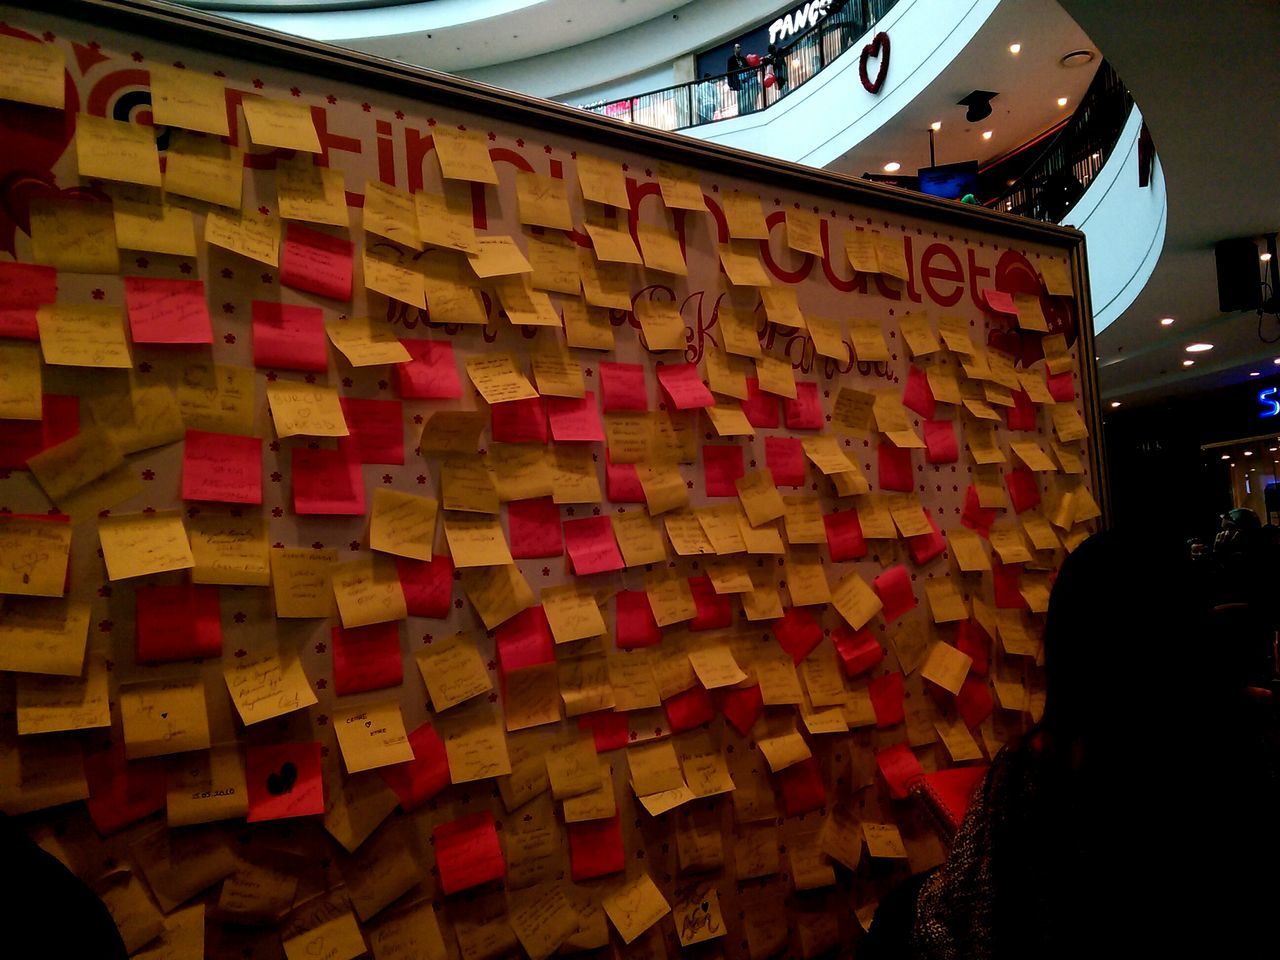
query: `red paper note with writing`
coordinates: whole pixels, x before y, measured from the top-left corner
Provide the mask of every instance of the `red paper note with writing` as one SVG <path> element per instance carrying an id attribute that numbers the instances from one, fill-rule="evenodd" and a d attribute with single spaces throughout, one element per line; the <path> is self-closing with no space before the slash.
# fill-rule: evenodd
<path id="1" fill-rule="evenodd" d="M 926 419 L 932 419 L 936 412 L 936 401 L 929 385 L 926 374 L 913 364 L 909 370 L 907 381 L 903 393 L 903 405 Z"/>
<path id="2" fill-rule="evenodd" d="M 766 464 L 776 486 L 801 487 L 805 482 L 805 461 L 801 439 L 790 437 L 769 436 L 764 438 Z"/>
<path id="3" fill-rule="evenodd" d="M 957 711 L 968 727 L 977 729 L 994 710 L 994 700 L 985 680 L 970 676 L 963 681 L 960 692 L 956 695 L 955 702 Z"/>
<path id="4" fill-rule="evenodd" d="M 998 511 L 992 508 L 982 508 L 980 502 L 976 488 L 971 484 L 967 489 L 961 515 L 961 524 L 974 530 L 985 538 L 998 515 Z"/>
<path id="5" fill-rule="evenodd" d="M 406 812 L 412 811 L 434 797 L 451 784 L 447 756 L 443 742 L 430 723 L 424 723 L 408 735 L 408 739 L 414 754 L 414 761 L 378 768 L 386 784 L 398 795 L 401 809 Z"/>
<path id="6" fill-rule="evenodd" d="M 577 882 L 621 872 L 625 869 L 625 852 L 619 814 L 615 813 L 612 818 L 566 824 L 570 848 L 572 880 Z"/>
<path id="7" fill-rule="evenodd" d="M 57 275 L 55 267 L 0 260 L 0 336 L 34 341 L 39 339 L 36 317 L 38 306 L 55 302 L 57 290 Z"/>
<path id="8" fill-rule="evenodd" d="M 578 716 L 577 725 L 580 730 L 589 730 L 592 734 L 594 744 L 597 754 L 626 747 L 629 742 L 629 722 L 626 713 L 607 710 Z"/>
<path id="9" fill-rule="evenodd" d="M 341 397 L 340 401 L 350 434 L 338 440 L 338 446 L 359 463 L 404 465 L 404 424 L 403 407 L 401 401 Z"/>
<path id="10" fill-rule="evenodd" d="M 509 540 L 513 559 L 531 559 L 561 557 L 564 552 L 564 547 L 559 506 L 554 503 L 550 496 L 536 499 L 512 501 L 508 503 Z"/>
<path id="11" fill-rule="evenodd" d="M 493 815 L 488 810 L 437 825 L 433 831 L 434 851 L 443 892 L 448 895 L 503 878 L 505 874 L 505 866 Z"/>
<path id="12" fill-rule="evenodd" d="M 804 381 L 796 384 L 797 390 L 797 398 L 781 398 L 785 425 L 789 429 L 802 429 L 819 430 L 824 427 L 825 417 L 818 393 L 818 386 L 815 382 Z"/>
<path id="13" fill-rule="evenodd" d="M 1010 315 L 1017 315 L 1017 310 L 1012 294 L 1003 291 L 992 289 L 985 289 L 982 294 L 987 305 L 993 312 Z"/>
<path id="14" fill-rule="evenodd" d="M 645 503 L 646 499 L 635 465 L 631 464 L 613 464 L 609 458 L 606 450 L 605 474 L 606 478 L 606 495 L 608 500 L 614 504 Z"/>
<path id="15" fill-rule="evenodd" d="M 787 816 L 798 816 L 825 807 L 826 792 L 817 758 L 812 756 L 782 770 L 777 777 L 783 792 L 784 809 Z"/>
<path id="16" fill-rule="evenodd" d="M 397 620 L 351 628 L 333 625 L 331 638 L 334 686 L 334 693 L 339 696 L 399 686 L 403 679 L 403 669 L 400 640 L 400 625 Z"/>
<path id="17" fill-rule="evenodd" d="M 317 372 L 327 371 L 328 355 L 327 339 L 323 324 L 323 311 L 319 308 L 258 301 L 252 301 L 253 361 L 257 367 Z"/>
<path id="18" fill-rule="evenodd" d="M 79 397 L 73 396 L 44 394 L 42 398 L 43 420 L 14 420 L 0 419 L 0 469 L 25 469 L 28 459 L 44 450 L 62 443 L 79 433 Z"/>
<path id="19" fill-rule="evenodd" d="M 709 576 L 696 576 L 688 580 L 697 611 L 693 620 L 688 623 L 688 629 L 696 631 L 725 628 L 732 624 L 733 616 L 733 608 L 730 602 L 730 595 L 721 595 L 716 593 Z"/>
<path id="20" fill-rule="evenodd" d="M 900 448 L 882 438 L 877 445 L 878 463 L 878 481 L 880 490 L 891 491 L 909 492 L 913 490 L 913 473 L 910 448 Z"/>
<path id="21" fill-rule="evenodd" d="M 932 529 L 930 533 L 913 536 L 905 539 L 911 558 L 914 564 L 921 566 L 940 556 L 945 552 L 947 545 L 932 514 L 926 512 L 925 517 Z"/>
<path id="22" fill-rule="evenodd" d="M 1062 403 L 1074 402 L 1076 396 L 1073 371 L 1069 370 L 1059 374 L 1046 374 L 1046 381 L 1048 389 L 1055 402 Z"/>
<path id="23" fill-rule="evenodd" d="M 1004 408 L 1007 426 L 1010 430 L 1023 431 L 1036 431 L 1038 428 L 1036 416 L 1037 410 L 1035 405 L 1024 390 L 1020 389 L 1012 392 L 1014 406 Z"/>
<path id="24" fill-rule="evenodd" d="M 212 327 L 208 311 L 204 284 L 201 280 L 168 279 L 144 277 L 125 277 L 124 283 L 131 338 L 136 343 L 168 345 L 200 345 L 212 343 Z"/>
<path id="25" fill-rule="evenodd" d="M 843 562 L 862 558 L 868 554 L 868 549 L 856 511 L 851 508 L 823 516 L 827 539 L 827 543 L 832 562 Z"/>
<path id="26" fill-rule="evenodd" d="M 552 438 L 558 442 L 603 442 L 606 438 L 594 391 L 585 391 L 583 398 L 571 398 L 551 396 L 545 397 Z"/>
<path id="27" fill-rule="evenodd" d="M 515 670 L 554 662 L 554 640 L 542 606 L 538 605 L 526 609 L 503 623 L 495 630 L 496 649 L 501 671 L 504 675 Z"/>
<path id="28" fill-rule="evenodd" d="M 412 358 L 409 362 L 394 365 L 400 396 L 407 399 L 455 399 L 462 396 L 461 382 L 457 369 L 452 343 L 448 341 L 402 339 L 401 342 Z"/>
<path id="29" fill-rule="evenodd" d="M 876 757 L 877 768 L 890 789 L 891 796 L 896 799 L 903 799 L 908 796 L 911 786 L 924 777 L 925 770 L 907 743 L 900 743 L 878 750 Z"/>
<path id="30" fill-rule="evenodd" d="M 533 443 L 546 444 L 549 437 L 546 408 L 541 396 L 490 405 L 491 423 L 490 428 L 493 441 L 503 443 Z"/>
<path id="31" fill-rule="evenodd" d="M 322 745 L 317 742 L 300 742 L 246 747 L 246 774 L 248 798 L 248 823 L 324 814 L 325 808 L 322 768 Z"/>
<path id="32" fill-rule="evenodd" d="M 922 423 L 923 436 L 926 446 L 926 461 L 930 464 L 942 464 L 958 462 L 958 445 L 953 421 L 941 421 L 927 420 Z"/>
<path id="33" fill-rule="evenodd" d="M 282 285 L 340 301 L 348 301 L 352 298 L 353 243 L 349 240 L 294 223 L 288 223 L 281 257 L 280 278 Z"/>
<path id="34" fill-rule="evenodd" d="M 905 718 L 904 703 L 904 679 L 901 672 L 896 671 L 870 680 L 868 689 L 876 716 L 876 726 L 882 728 L 892 726 L 903 722 Z"/>
<path id="35" fill-rule="evenodd" d="M 748 394 L 747 399 L 741 404 L 744 415 L 753 427 L 767 429 L 777 428 L 780 422 L 779 405 L 779 398 L 775 395 L 760 390 L 758 378 L 747 378 L 746 383 Z"/>
<path id="36" fill-rule="evenodd" d="M 972 661 L 970 673 L 985 677 L 989 671 L 990 659 L 990 639 L 976 621 L 971 619 L 960 621 L 957 625 L 955 645 L 963 653 L 969 656 Z"/>
<path id="37" fill-rule="evenodd" d="M 911 576 L 904 564 L 898 564 L 889 568 L 873 579 L 873 587 L 883 605 L 883 615 L 886 621 L 891 623 L 916 606 L 918 602 L 911 587 Z"/>
<path id="38" fill-rule="evenodd" d="M 431 560 L 423 561 L 400 557 L 395 558 L 397 572 L 406 601 L 408 615 L 439 619 L 445 619 L 451 612 L 454 568 L 450 556 L 436 553 Z"/>
<path id="39" fill-rule="evenodd" d="M 759 685 L 756 684 L 746 688 L 734 688 L 718 691 L 720 711 L 741 737 L 746 737 L 763 711 L 763 700 Z"/>
<path id="40" fill-rule="evenodd" d="M 630 649 L 653 646 L 661 642 L 662 635 L 652 611 L 647 594 L 642 591 L 621 590 L 615 596 L 615 644 L 620 649 Z"/>
<path id="41" fill-rule="evenodd" d="M 656 373 L 660 386 L 676 409 L 684 410 L 705 408 L 715 405 L 714 397 L 703 382 L 695 364 L 685 363 L 681 364 L 667 364 L 657 367 Z"/>
<path id="42" fill-rule="evenodd" d="M 365 513 L 364 486 L 360 464 L 343 450 L 314 450 L 306 448 L 293 448 L 291 466 L 294 509 L 298 515 L 328 515 L 359 516 Z"/>
<path id="43" fill-rule="evenodd" d="M 720 444 L 708 444 L 703 447 L 703 467 L 705 492 L 708 497 L 735 497 L 737 493 L 735 481 L 745 475 L 744 458 L 744 448 L 736 445 Z"/>
<path id="44" fill-rule="evenodd" d="M 886 652 L 869 628 L 854 631 L 846 625 L 841 624 L 832 631 L 833 642 L 846 674 L 851 677 L 867 672 L 883 660 Z"/>
<path id="45" fill-rule="evenodd" d="M 804 608 L 789 607 L 784 609 L 783 618 L 772 622 L 773 632 L 780 645 L 792 658 L 794 663 L 799 664 L 821 642 L 823 635 L 822 627 L 814 615 Z"/>
<path id="46" fill-rule="evenodd" d="M 600 362 L 599 367 L 602 405 L 605 413 L 621 411 L 645 411 L 649 409 L 649 405 L 644 367 L 638 364 L 631 364 L 612 362 Z"/>
<path id="47" fill-rule="evenodd" d="M 1029 609 L 1020 589 L 1020 580 L 1023 566 L 1017 564 L 1005 565 L 993 556 L 992 564 L 993 598 L 997 609 Z"/>
<path id="48" fill-rule="evenodd" d="M 187 430 L 185 438 L 182 474 L 182 498 L 186 500 L 252 504 L 262 504 L 262 440 L 258 438 Z"/>
<path id="49" fill-rule="evenodd" d="M 163 758 L 127 762 L 122 738 L 102 749 L 88 751 L 85 756 L 84 770 L 89 791 L 88 812 L 96 830 L 103 835 L 110 835 L 165 808 L 168 776 Z"/>
<path id="50" fill-rule="evenodd" d="M 153 662 L 218 657 L 222 654 L 221 613 L 218 588 L 213 586 L 183 584 L 178 585 L 141 586 L 136 589 L 136 659 L 141 662 Z"/>
<path id="51" fill-rule="evenodd" d="M 564 521 L 563 530 L 566 546 L 575 574 L 580 576 L 624 569 L 624 563 L 616 542 L 609 516 L 600 516 Z"/>
<path id="52" fill-rule="evenodd" d="M 1038 481 L 1034 472 L 1024 467 L 1019 467 L 1008 471 L 1005 475 L 1006 484 L 1014 511 L 1019 514 L 1040 505 L 1041 497 Z"/>
<path id="53" fill-rule="evenodd" d="M 686 731 L 711 722 L 714 718 L 715 712 L 714 704 L 709 691 L 699 684 L 669 698 L 662 702 L 672 734 Z"/>

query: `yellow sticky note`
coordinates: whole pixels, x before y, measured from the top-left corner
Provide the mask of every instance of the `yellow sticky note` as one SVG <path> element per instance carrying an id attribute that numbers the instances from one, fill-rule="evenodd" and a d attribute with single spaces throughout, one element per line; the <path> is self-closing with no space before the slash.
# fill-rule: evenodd
<path id="1" fill-rule="evenodd" d="M 61 48 L 53 44 L 10 36 L 0 36 L 0 95 L 1 99 L 60 109 L 65 107 L 65 59 Z"/>
<path id="2" fill-rule="evenodd" d="M 954 695 L 958 694 L 972 664 L 972 658 L 955 647 L 945 642 L 937 642 L 930 649 L 921 670 L 922 677 Z"/>
<path id="3" fill-rule="evenodd" d="M 381 487 L 374 490 L 370 522 L 370 547 L 374 550 L 419 560 L 431 560 L 434 541 L 438 504 L 434 498 L 417 496 Z"/>
<path id="4" fill-rule="evenodd" d="M 153 121 L 156 125 L 185 128 L 225 137 L 230 135 L 224 81 L 219 77 L 201 74 L 189 69 L 181 69 L 161 64 L 155 64 L 149 67 L 151 86 L 151 106 Z"/>
<path id="5" fill-rule="evenodd" d="M 447 510 L 473 513 L 498 514 L 500 501 L 494 477 L 486 462 L 479 460 L 452 459 L 441 464 L 441 486 L 443 507 Z"/>
<path id="6" fill-rule="evenodd" d="M 438 713 L 449 709 L 469 699 L 489 693 L 492 689 L 492 683 L 484 661 L 474 641 L 465 634 L 460 633 L 449 639 L 433 643 L 416 655 L 417 663 L 431 700 L 432 709 Z"/>
<path id="7" fill-rule="evenodd" d="M 761 391 L 790 399 L 796 399 L 798 392 L 792 364 L 789 360 L 768 356 L 760 356 L 755 359 L 757 379 Z"/>
<path id="8" fill-rule="evenodd" d="M 568 200 L 567 185 L 565 180 L 543 175 L 533 171 L 519 171 L 516 175 L 516 189 L 520 223 L 540 226 L 561 230 L 573 230 L 573 222 Z"/>
<path id="9" fill-rule="evenodd" d="M 541 601 L 549 625 L 556 643 L 566 643 L 576 640 L 603 635 L 606 629 L 599 607 L 591 591 L 575 583 L 543 588 Z"/>
<path id="10" fill-rule="evenodd" d="M 288 381 L 276 381 L 267 384 L 267 397 L 277 434 L 281 438 L 297 435 L 335 437 L 349 436 L 349 432 L 336 389 L 316 384 Z"/>
<path id="11" fill-rule="evenodd" d="M 642 222 L 637 225 L 637 233 L 644 264 L 648 268 L 684 277 L 688 274 L 688 269 L 679 240 L 674 231 L 665 224 L 660 226 Z"/>
<path id="12" fill-rule="evenodd" d="M 537 392 L 517 367 L 512 357 L 505 354 L 483 354 L 470 357 L 466 360 L 466 368 L 471 381 L 487 402 L 491 404 L 536 397 Z"/>
<path id="13" fill-rule="evenodd" d="M 752 526 L 758 526 L 786 515 L 786 504 L 774 484 L 771 474 L 766 470 L 758 470 L 734 481 L 748 519 Z"/>
<path id="14" fill-rule="evenodd" d="M 408 192 L 375 180 L 367 180 L 365 186 L 365 201 L 362 214 L 364 230 L 376 234 L 413 249 L 421 249 L 421 244 L 417 207 L 414 197 Z"/>
<path id="15" fill-rule="evenodd" d="M 13 341 L 0 341 L 0 419 L 36 420 L 42 420 L 42 384 L 40 347 L 36 344 Z"/>
<path id="16" fill-rule="evenodd" d="M 991 563 L 979 535 L 972 530 L 962 527 L 954 527 L 945 532 L 953 556 L 961 572 L 979 572 L 991 570 Z"/>
<path id="17" fill-rule="evenodd" d="M 99 201 L 43 198 L 32 201 L 30 211 L 32 255 L 35 262 L 56 267 L 67 272 L 116 274 L 119 270 L 119 258 L 111 205 Z"/>
<path id="18" fill-rule="evenodd" d="M 630 205 L 626 185 L 626 178 L 620 162 L 579 151 L 576 157 L 576 169 L 584 200 L 600 203 L 628 210 Z"/>
<path id="19" fill-rule="evenodd" d="M 559 328 L 562 321 L 546 292 L 534 288 L 528 275 L 516 274 L 495 278 L 495 289 L 509 321 L 516 326 L 537 326 Z"/>
<path id="20" fill-rule="evenodd" d="M 112 205 L 117 244 L 119 248 L 181 256 L 195 256 L 197 251 L 195 222 L 192 211 L 177 206 L 160 203 L 146 203 L 117 197 Z"/>
<path id="21" fill-rule="evenodd" d="M 640 299 L 635 302 L 634 311 L 641 328 L 644 346 L 650 351 L 677 350 L 684 350 L 687 346 L 685 322 L 679 311 L 678 305 L 673 301 Z"/>
<path id="22" fill-rule="evenodd" d="M 269 99 L 262 97 L 247 97 L 241 102 L 251 141 L 258 146 L 293 149 L 308 153 L 322 153 L 312 114 L 312 107 L 302 101 Z"/>
<path id="23" fill-rule="evenodd" d="M 527 274 L 532 272 L 532 267 L 511 236 L 497 236 L 477 237 L 476 251 L 468 254 L 468 259 L 475 276 L 482 279 L 515 274 Z"/>
<path id="24" fill-rule="evenodd" d="M 856 571 L 851 572 L 832 589 L 832 600 L 838 612 L 855 630 L 859 630 L 882 609 L 882 604 L 878 596 Z"/>
<path id="25" fill-rule="evenodd" d="M 320 924 L 283 940 L 283 949 L 287 960 L 310 960 L 321 955 L 328 960 L 353 960 L 368 953 L 365 941 L 354 914 L 347 911 Z"/>
<path id="26" fill-rule="evenodd" d="M 446 512 L 444 516 L 444 530 L 454 565 L 458 568 L 504 566 L 513 562 L 499 517 L 480 514 L 458 514 Z"/>
<path id="27" fill-rule="evenodd" d="M 720 196 L 729 236 L 733 238 L 760 240 L 767 240 L 769 235 L 759 195 L 745 193 L 735 190 L 731 192 L 722 192 Z"/>
<path id="28" fill-rule="evenodd" d="M 483 412 L 471 411 L 435 411 L 427 419 L 417 448 L 424 457 L 475 457 L 479 448 L 479 434 L 488 424 L 488 417 Z"/>
<path id="29" fill-rule="evenodd" d="M 0 566 L 0 594 L 52 597 L 63 596 L 72 534 L 71 525 L 67 523 L 0 515 L 0 557 L 4 558 Z"/>
<path id="30" fill-rule="evenodd" d="M 122 687 L 119 698 L 127 759 L 134 759 L 208 749 L 211 745 L 209 723 L 204 684 L 198 677 L 184 680 L 179 679 Z"/>
<path id="31" fill-rule="evenodd" d="M 207 244 L 219 247 L 273 267 L 278 266 L 280 230 L 277 219 L 253 213 L 230 214 L 214 210 L 207 213 L 205 223 L 205 240 Z"/>
<path id="32" fill-rule="evenodd" d="M 850 359 L 849 349 L 844 340 L 842 326 L 838 318 L 810 314 L 806 319 L 806 325 L 818 355 L 835 359 L 844 363 Z"/>
<path id="33" fill-rule="evenodd" d="M 343 171 L 332 168 L 314 166 L 309 156 L 303 162 L 281 163 L 276 170 L 276 185 L 279 214 L 282 218 L 344 227 L 348 227 L 350 221 Z"/>
<path id="34" fill-rule="evenodd" d="M 419 191 L 414 195 L 419 225 L 419 234 L 424 244 L 468 253 L 478 250 L 474 227 L 474 219 L 470 197 L 457 190 L 450 190 L 446 184 L 446 193 L 436 194 Z"/>
<path id="35" fill-rule="evenodd" d="M 338 554 L 335 548 L 321 548 L 288 547 L 270 549 L 270 570 L 275 602 L 276 616 L 280 618 L 320 618 L 332 616 L 334 597 L 331 581 Z"/>
<path id="36" fill-rule="evenodd" d="M 399 703 L 394 699 L 370 705 L 342 707 L 334 712 L 333 726 L 348 774 L 414 760 L 413 748 L 409 742 Z"/>
<path id="37" fill-rule="evenodd" d="M 925 314 L 919 313 L 907 313 L 899 320 L 899 327 L 905 341 L 913 357 L 927 356 L 940 351 L 942 346 L 937 336 L 933 331 Z"/>
<path id="38" fill-rule="evenodd" d="M 115 515 L 99 519 L 99 536 L 109 577 L 112 581 L 174 570 L 193 568 L 194 560 L 181 515 L 176 511 Z"/>
<path id="39" fill-rule="evenodd" d="M 888 361 L 890 357 L 888 347 L 879 321 L 867 318 L 853 318 L 849 325 L 850 339 L 858 361 L 867 362 Z"/>
<path id="40" fill-rule="evenodd" d="M 349 628 L 407 618 L 407 606 L 395 564 L 389 557 L 374 555 L 336 565 L 331 572 L 333 590 L 344 627 Z"/>
<path id="41" fill-rule="evenodd" d="M 358 367 L 409 362 L 411 356 L 387 323 L 366 316 L 332 320 L 326 324 L 326 330 L 335 347 L 344 355 L 353 367 Z"/>
<path id="42" fill-rule="evenodd" d="M 559 234 L 525 234 L 527 258 L 532 268 L 530 279 L 533 288 L 563 293 L 575 297 L 581 293 L 581 274 L 576 245 Z"/>
<path id="43" fill-rule="evenodd" d="M 0 671 L 79 676 L 83 668 L 91 608 L 87 602 L 57 599 L 9 599 L 0 611 Z"/>
<path id="44" fill-rule="evenodd" d="M 177 368 L 175 385 L 179 408 L 185 426 L 190 429 L 246 436 L 253 436 L 257 380 L 254 370 L 220 365 L 201 360 L 187 360 Z"/>
<path id="45" fill-rule="evenodd" d="M 40 333 L 42 351 L 47 364 L 128 369 L 132 365 L 125 329 L 123 311 L 117 306 L 55 304 L 38 307 L 37 322 Z"/>
<path id="46" fill-rule="evenodd" d="M 719 247 L 719 257 L 725 273 L 732 284 L 738 286 L 768 287 L 773 283 L 760 260 L 756 242 L 748 240 L 730 240 L 728 244 L 724 244 Z"/>
<path id="47" fill-rule="evenodd" d="M 656 570 L 645 577 L 645 589 L 651 609 L 659 626 L 668 626 L 672 624 L 692 620 L 697 614 L 697 609 L 688 582 L 685 578 L 668 574 L 666 570 Z"/>
<path id="48" fill-rule="evenodd" d="M 628 567 L 641 566 L 652 563 L 664 563 L 667 558 L 665 546 L 659 530 L 650 517 L 643 512 L 632 511 L 624 514 L 613 514 L 611 519 L 615 536 L 625 563 Z"/>
<path id="49" fill-rule="evenodd" d="M 863 822 L 861 826 L 869 855 L 874 858 L 906 859 L 908 855 L 897 826 L 890 824 Z"/>
<path id="50" fill-rule="evenodd" d="M 547 340 L 539 342 L 531 357 L 533 375 L 537 390 L 541 395 L 580 398 L 585 395 L 585 386 L 581 363 L 573 358 L 564 342 L 556 336 L 549 336 Z"/>
<path id="51" fill-rule="evenodd" d="M 602 898 L 602 906 L 625 945 L 631 943 L 670 912 L 670 906 L 648 873 L 644 872 L 624 884 Z"/>
<path id="52" fill-rule="evenodd" d="M 201 200 L 237 211 L 241 208 L 244 173 L 244 151 L 214 138 L 175 131 L 171 137 L 166 156 L 163 184 L 165 194 L 175 194 Z"/>
<path id="53" fill-rule="evenodd" d="M 275 643 L 264 643 L 240 656 L 223 659 L 223 677 L 242 723 L 247 726 L 314 705 L 317 699 L 297 655 L 293 652 L 285 653 Z"/>
<path id="54" fill-rule="evenodd" d="M 967 619 L 969 614 L 962 596 L 951 579 L 947 578 L 932 579 L 925 582 L 925 588 L 934 622 L 939 623 L 953 622 Z"/>
<path id="55" fill-rule="evenodd" d="M 474 279 L 461 273 L 461 265 L 440 255 L 446 251 L 437 251 L 435 256 L 429 256 L 421 262 L 422 280 L 430 321 L 438 323 L 454 323 L 466 325 L 485 325 L 488 321 L 488 316 L 479 290 L 474 287 Z"/>
<path id="56" fill-rule="evenodd" d="M 508 775 L 512 770 L 505 734 L 492 709 L 482 702 L 437 718 L 436 726 L 444 742 L 451 781 L 455 784 Z"/>
<path id="57" fill-rule="evenodd" d="M 17 730 L 20 736 L 35 734 L 105 727 L 110 727 L 108 674 L 105 658 L 101 653 L 90 652 L 85 658 L 84 670 L 79 676 L 18 675 L 16 685 Z"/>
<path id="58" fill-rule="evenodd" d="M 596 258 L 602 262 L 633 264 L 642 264 L 644 260 L 631 235 L 625 221 L 589 221 L 583 226 L 591 239 Z"/>
<path id="59" fill-rule="evenodd" d="M 368 289 L 421 309 L 426 307 L 427 280 L 414 263 L 410 254 L 385 243 L 366 245 L 362 260 L 364 285 Z M 445 318 L 434 315 L 432 319 L 438 322 L 448 322 Z"/>
<path id="60" fill-rule="evenodd" d="M 438 125 L 432 130 L 433 141 L 444 178 L 492 184 L 499 182 L 489 151 L 487 137 L 478 130 L 464 130 Z"/>
<path id="61" fill-rule="evenodd" d="M 81 177 L 125 182 L 157 187 L 161 186 L 161 175 L 154 127 L 79 113 L 76 118 L 75 141 L 78 169 Z"/>

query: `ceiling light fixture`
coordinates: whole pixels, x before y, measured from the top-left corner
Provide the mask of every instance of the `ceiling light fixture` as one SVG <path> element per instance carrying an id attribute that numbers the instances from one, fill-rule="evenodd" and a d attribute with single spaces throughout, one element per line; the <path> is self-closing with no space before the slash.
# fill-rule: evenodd
<path id="1" fill-rule="evenodd" d="M 1190 367 L 1194 365 L 1195 361 L 1191 359 L 1184 359 L 1181 364 L 1185 367 Z"/>
<path id="2" fill-rule="evenodd" d="M 1121 401 L 1112 401 L 1110 404 L 1111 408 L 1115 409 L 1121 407 Z"/>
<path id="3" fill-rule="evenodd" d="M 1189 353 L 1199 353 L 1209 351 L 1213 349 L 1213 344 L 1201 342 L 1198 342 L 1187 345 L 1184 350 Z"/>
<path id="4" fill-rule="evenodd" d="M 1259 258 L 1261 262 L 1268 262 L 1273 258 L 1270 252 L 1262 252 Z"/>
<path id="5" fill-rule="evenodd" d="M 1244 452 L 1243 450 L 1243 456 L 1249 457 L 1248 456 L 1253 456 L 1253 451 L 1249 450 L 1245 450 Z"/>
<path id="6" fill-rule="evenodd" d="M 1249 377 L 1258 377 L 1260 376 L 1260 372 L 1256 371 L 1253 371 L 1249 373 Z"/>
<path id="7" fill-rule="evenodd" d="M 894 173 L 901 169 L 901 163 L 894 161 L 884 164 L 883 170 L 888 173 Z"/>
<path id="8" fill-rule="evenodd" d="M 1092 62 L 1096 57 L 1096 53 L 1089 49 L 1077 49 L 1066 53 L 1061 57 L 1059 62 L 1061 67 L 1068 68 L 1075 68 L 1082 67 Z"/>
<path id="9" fill-rule="evenodd" d="M 1063 108 L 1067 106 L 1068 101 L 1068 97 L 1059 97 L 1057 100 L 1057 104 L 1059 108 Z"/>
<path id="10" fill-rule="evenodd" d="M 983 132 L 981 136 L 984 141 L 989 141 L 993 135 L 993 131 L 989 130 Z"/>
<path id="11" fill-rule="evenodd" d="M 1229 455 L 1222 455 L 1221 460 L 1229 460 Z"/>
<path id="12" fill-rule="evenodd" d="M 974 90 L 956 102 L 956 104 L 967 107 L 966 120 L 971 123 L 977 123 L 991 115 L 991 102 L 998 94 L 994 91 Z"/>
<path id="13" fill-rule="evenodd" d="M 1171 326 L 1175 322 L 1175 318 L 1171 317 L 1164 317 L 1159 321 L 1161 326 Z"/>
<path id="14" fill-rule="evenodd" d="M 942 121 L 934 121 L 931 125 L 931 129 L 935 132 L 940 130 L 942 125 Z"/>
<path id="15" fill-rule="evenodd" d="M 1021 51 L 1022 47 L 1020 43 L 1015 42 L 1009 46 L 1009 52 L 1014 55 L 1018 55 Z"/>

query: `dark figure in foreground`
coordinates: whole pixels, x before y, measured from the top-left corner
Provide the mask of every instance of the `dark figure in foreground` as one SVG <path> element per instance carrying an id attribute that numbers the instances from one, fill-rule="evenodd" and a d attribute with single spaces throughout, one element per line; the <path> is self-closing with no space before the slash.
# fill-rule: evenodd
<path id="1" fill-rule="evenodd" d="M 755 68 L 751 68 L 742 52 L 741 44 L 735 44 L 733 50 L 727 61 L 727 80 L 729 88 L 737 92 L 738 110 L 739 115 L 750 113 L 754 108 L 755 98 L 756 72 Z"/>
<path id="2" fill-rule="evenodd" d="M 1274 909 L 1280 897 L 1276 871 L 1280 848 L 1280 755 L 1270 707 L 1247 693 L 1238 658 L 1220 655 L 1219 639 L 1210 633 L 1211 596 L 1179 544 L 1156 536 L 1111 532 L 1093 536 L 1065 561 L 1052 593 L 1045 633 L 1047 700 L 1042 721 L 998 754 L 943 865 L 886 896 L 858 956 L 941 960 L 1033 960 L 1088 956 L 1218 956 L 1275 955 Z"/>

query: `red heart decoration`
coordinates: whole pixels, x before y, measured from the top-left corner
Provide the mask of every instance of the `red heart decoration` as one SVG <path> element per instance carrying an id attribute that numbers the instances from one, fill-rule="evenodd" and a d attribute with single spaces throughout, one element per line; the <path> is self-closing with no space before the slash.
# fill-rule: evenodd
<path id="1" fill-rule="evenodd" d="M 882 87 L 887 77 L 890 55 L 890 42 L 888 34 L 884 32 L 877 32 L 871 42 L 862 49 L 859 60 L 859 74 L 862 85 L 870 94 L 878 94 Z M 868 72 L 868 63 L 870 58 L 879 58 L 879 69 L 873 82 L 870 78 Z"/>

